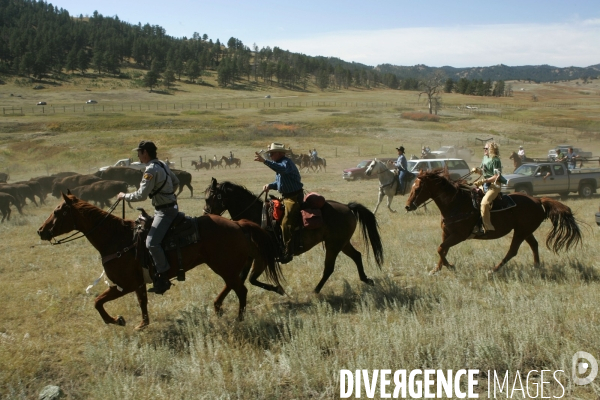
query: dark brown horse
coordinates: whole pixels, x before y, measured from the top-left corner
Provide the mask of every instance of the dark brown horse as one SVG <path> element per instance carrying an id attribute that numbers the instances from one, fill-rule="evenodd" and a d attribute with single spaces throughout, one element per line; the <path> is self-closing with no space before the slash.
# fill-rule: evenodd
<path id="1" fill-rule="evenodd" d="M 95 299 L 95 306 L 105 323 L 125 326 L 125 321 L 122 316 L 112 317 L 104 310 L 104 303 L 114 300 L 132 292 L 136 293 L 142 314 L 142 321 L 135 329 L 141 329 L 149 324 L 147 291 L 140 262 L 136 258 L 136 250 L 132 241 L 135 225 L 134 221 L 121 219 L 71 195 L 63 195 L 63 199 L 38 230 L 41 239 L 50 241 L 58 236 L 75 230 L 81 232 L 100 253 L 106 275 L 115 285 L 110 287 Z M 237 222 L 217 216 L 211 215 L 195 218 L 199 234 L 199 241 L 181 249 L 182 263 L 185 270 L 189 270 L 200 264 L 205 263 L 225 280 L 225 287 L 214 301 L 215 312 L 220 313 L 223 300 L 231 290 L 235 291 L 239 301 L 238 318 L 242 319 L 246 303 L 247 290 L 244 284 L 245 275 L 250 271 L 250 281 L 257 286 L 283 294 L 279 281 L 281 277 L 279 265 L 275 260 L 275 251 L 268 234 L 256 224 L 246 220 Z M 178 268 L 177 251 L 169 251 L 167 257 L 170 267 L 169 278 L 176 277 Z M 276 286 L 269 285 L 255 281 L 266 268 L 268 277 Z"/>
<path id="2" fill-rule="evenodd" d="M 210 164 L 207 162 L 201 162 L 193 160 L 191 162 L 192 167 L 193 165 L 197 171 L 203 168 L 207 169 L 207 170 L 211 168 Z"/>
<path id="3" fill-rule="evenodd" d="M 525 162 L 534 162 L 534 159 L 529 158 L 525 157 L 523 160 L 518 154 L 518 153 L 513 151 L 510 157 L 508 158 L 513 160 L 514 171 L 515 170 L 519 167 Z"/>
<path id="4" fill-rule="evenodd" d="M 504 211 L 492 212 L 491 219 L 496 230 L 487 232 L 481 239 L 499 239 L 514 230 L 512 241 L 508 252 L 501 262 L 489 272 L 495 272 L 516 255 L 522 242 L 526 241 L 532 249 L 535 267 L 540 264 L 537 242 L 533 234 L 545 219 L 550 219 L 553 227 L 546 239 L 546 246 L 555 253 L 568 250 L 582 241 L 581 232 L 569 207 L 557 201 L 547 198 L 535 198 L 519 193 L 509 194 L 517 206 Z M 413 211 L 429 199 L 433 199 L 442 213 L 442 242 L 437 250 L 440 257 L 437 267 L 430 272 L 433 274 L 439 272 L 443 265 L 449 268 L 455 268 L 447 261 L 446 256 L 450 248 L 463 241 L 473 237 L 472 232 L 480 217 L 480 211 L 472 205 L 471 188 L 462 181 L 452 181 L 441 169 L 429 172 L 421 172 L 414 183 L 405 207 L 407 211 Z"/>
<path id="5" fill-rule="evenodd" d="M 231 158 L 231 159 L 223 155 L 220 162 L 225 164 L 223 168 L 227 167 L 231 168 L 232 164 L 233 165 L 236 167 L 241 167 L 241 160 L 238 158 Z"/>
<path id="6" fill-rule="evenodd" d="M 342 204 L 335 201 L 327 201 L 321 210 L 324 222 L 323 227 L 311 230 L 305 229 L 302 234 L 303 252 L 307 251 L 319 243 L 324 242 L 326 252 L 325 259 L 325 266 L 322 278 L 316 287 L 314 292 L 319 293 L 334 270 L 336 258 L 341 251 L 353 260 L 357 267 L 360 280 L 370 285 L 374 284 L 372 280 L 367 277 L 364 271 L 361 253 L 354 248 L 350 241 L 359 222 L 361 226 L 361 231 L 366 247 L 370 241 L 377 265 L 380 267 L 383 262 L 383 249 L 376 218 L 374 214 L 361 204 L 356 203 Z M 205 196 L 206 205 L 205 212 L 219 215 L 227 210 L 234 220 L 245 218 L 260 224 L 263 206 L 262 200 L 242 186 L 227 181 L 220 184 L 213 178 L 210 186 L 206 189 Z"/>

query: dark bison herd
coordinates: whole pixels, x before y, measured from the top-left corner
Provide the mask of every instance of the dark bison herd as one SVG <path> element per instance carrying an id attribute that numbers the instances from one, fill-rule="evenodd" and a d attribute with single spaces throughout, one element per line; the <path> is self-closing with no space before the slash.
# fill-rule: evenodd
<path id="1" fill-rule="evenodd" d="M 49 176 L 43 176 L 32 178 L 28 181 L 6 183 L 11 178 L 5 173 L 0 173 L 0 211 L 2 215 L 2 221 L 10 220 L 11 210 L 10 205 L 14 206 L 20 214 L 23 214 L 22 209 L 26 204 L 26 199 L 38 206 L 37 198 L 41 204 L 45 204 L 45 200 L 48 194 L 60 199 L 61 194 L 69 191 L 85 201 L 92 202 L 103 208 L 111 204 L 110 199 L 114 198 L 120 192 L 127 192 L 129 186 L 134 186 L 138 189 L 143 175 L 143 171 L 125 167 L 111 167 L 104 171 L 99 171 L 92 175 L 82 175 L 75 172 L 63 172 Z M 193 188 L 191 184 L 191 174 L 185 171 L 172 169 L 180 181 L 178 196 L 182 191 L 184 186 L 188 187 L 193 197 Z"/>

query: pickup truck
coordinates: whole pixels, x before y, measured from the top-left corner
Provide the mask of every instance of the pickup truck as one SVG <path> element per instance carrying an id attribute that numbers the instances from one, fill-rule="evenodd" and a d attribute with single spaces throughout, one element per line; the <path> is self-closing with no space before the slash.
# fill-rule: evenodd
<path id="1" fill-rule="evenodd" d="M 502 185 L 502 192 L 521 192 L 530 195 L 537 195 L 555 193 L 560 194 L 563 199 L 567 197 L 569 193 L 576 192 L 582 197 L 587 198 L 591 197 L 596 192 L 600 182 L 600 168 L 578 169 L 569 170 L 564 163 L 554 162 L 545 162 L 541 163 L 528 163 L 521 165 L 513 174 L 503 175 L 507 180 L 506 184 Z"/>
<path id="2" fill-rule="evenodd" d="M 429 153 L 428 157 L 439 159 L 444 159 L 453 158 L 462 159 L 466 161 L 466 162 L 470 162 L 473 154 L 472 150 L 468 148 L 457 148 L 454 146 L 443 146 L 439 149 Z"/>
<path id="3" fill-rule="evenodd" d="M 566 155 L 568 152 L 568 148 L 571 147 L 573 148 L 573 153 L 577 155 L 582 158 L 592 158 L 593 156 L 592 152 L 586 152 L 584 151 L 580 148 L 574 147 L 567 145 L 559 145 L 554 149 L 550 149 L 548 152 L 548 158 L 547 156 L 548 161 L 554 161 L 556 157 L 556 149 L 560 149 L 562 154 Z"/>
<path id="4" fill-rule="evenodd" d="M 128 158 L 126 159 L 122 159 L 117 161 L 114 165 L 110 166 L 106 166 L 99 168 L 99 171 L 103 171 L 111 167 L 127 167 L 136 169 L 144 171 L 148 165 L 140 162 L 133 162 L 132 159 Z M 170 162 L 168 164 L 169 168 L 173 168 L 175 166 L 174 163 Z"/>

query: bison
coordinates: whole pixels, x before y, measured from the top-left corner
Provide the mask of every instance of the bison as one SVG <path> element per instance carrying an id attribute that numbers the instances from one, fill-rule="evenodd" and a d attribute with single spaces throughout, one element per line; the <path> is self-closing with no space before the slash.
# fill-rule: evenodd
<path id="1" fill-rule="evenodd" d="M 7 173 L 0 172 L 0 182 L 6 183 L 10 178 L 9 174 Z"/>
<path id="2" fill-rule="evenodd" d="M 94 201 L 96 205 L 100 204 L 100 209 L 110 205 L 110 199 L 116 196 L 120 192 L 127 192 L 128 185 L 127 182 L 110 180 L 101 180 L 91 184 L 78 187 L 70 190 L 71 193 L 81 199 L 89 202 Z M 131 205 L 129 205 L 132 209 Z"/>
<path id="3" fill-rule="evenodd" d="M 139 189 L 143 175 L 143 171 L 127 167 L 111 167 L 103 171 L 97 171 L 94 175 L 103 179 L 108 180 L 124 181 L 128 183 L 128 185 L 133 186 Z"/>
<path id="4" fill-rule="evenodd" d="M 23 184 L 29 186 L 31 190 L 33 195 L 38 197 L 40 200 L 40 204 L 45 204 L 45 195 L 42 190 L 41 184 L 37 181 L 29 180 L 31 181 L 25 181 L 15 182 L 18 184 Z"/>
<path id="5" fill-rule="evenodd" d="M 11 195 L 15 200 L 16 201 L 12 203 L 17 207 L 18 213 L 23 214 L 21 205 L 24 203 L 24 199 L 23 199 L 21 194 L 18 189 L 18 188 L 13 185 L 6 184 L 2 184 L 1 186 L 0 184 L 0 193 L 5 193 Z"/>
<path id="6" fill-rule="evenodd" d="M 30 179 L 30 181 L 35 181 L 39 183 L 41 187 L 41 189 L 44 200 L 48 194 L 52 192 L 52 186 L 54 182 L 61 179 L 54 176 L 41 176 L 39 177 L 35 177 Z"/>
<path id="7" fill-rule="evenodd" d="M 15 205 L 20 211 L 20 209 L 14 197 L 9 194 L 1 192 L 0 193 L 0 211 L 2 214 L 2 219 L 0 222 L 4 222 L 5 219 L 10 220 L 11 209 L 10 206 L 11 204 Z"/>
<path id="8" fill-rule="evenodd" d="M 188 187 L 191 193 L 191 197 L 193 197 L 193 187 L 191 186 L 191 182 L 192 176 L 189 172 L 181 170 L 173 169 L 170 170 L 176 175 L 179 180 L 180 184 L 179 185 L 179 190 L 177 194 L 178 197 L 181 192 L 182 192 L 184 186 Z"/>
<path id="9" fill-rule="evenodd" d="M 66 193 L 68 189 L 91 184 L 98 181 L 103 180 L 97 176 L 91 175 L 74 175 L 55 181 L 52 187 L 52 195 L 57 198 L 61 198 L 61 193 Z"/>

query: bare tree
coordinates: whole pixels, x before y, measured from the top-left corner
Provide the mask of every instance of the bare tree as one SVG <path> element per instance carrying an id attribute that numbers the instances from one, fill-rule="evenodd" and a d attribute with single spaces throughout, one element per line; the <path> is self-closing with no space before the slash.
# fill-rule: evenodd
<path id="1" fill-rule="evenodd" d="M 444 88 L 445 80 L 444 74 L 439 71 L 424 80 L 420 81 L 419 86 L 421 91 L 419 94 L 419 100 L 422 95 L 426 95 L 428 103 L 429 114 L 433 114 L 435 112 L 436 116 L 438 111 L 441 107 L 441 94 Z"/>

